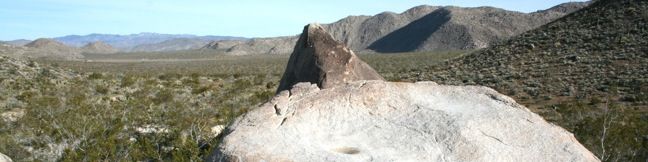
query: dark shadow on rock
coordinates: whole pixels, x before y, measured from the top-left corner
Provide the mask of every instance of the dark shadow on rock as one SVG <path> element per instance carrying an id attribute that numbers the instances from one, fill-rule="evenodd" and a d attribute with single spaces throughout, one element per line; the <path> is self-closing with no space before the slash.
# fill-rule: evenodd
<path id="1" fill-rule="evenodd" d="M 418 48 L 435 32 L 444 24 L 450 20 L 450 11 L 446 9 L 441 8 L 419 19 L 414 21 L 403 27 L 387 35 L 372 43 L 368 48 L 377 52 L 384 53 L 403 52 L 407 52 L 414 51 Z"/>

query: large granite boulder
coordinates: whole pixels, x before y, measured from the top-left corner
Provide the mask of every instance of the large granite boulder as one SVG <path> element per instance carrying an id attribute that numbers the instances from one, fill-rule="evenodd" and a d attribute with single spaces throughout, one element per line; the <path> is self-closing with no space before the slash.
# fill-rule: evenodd
<path id="1" fill-rule="evenodd" d="M 508 97 L 489 88 L 476 86 L 445 86 L 430 82 L 410 83 L 393 83 L 381 81 L 356 81 L 321 90 L 316 84 L 306 83 L 299 83 L 289 91 L 282 91 L 269 102 L 236 119 L 225 131 L 221 143 L 208 161 L 498 161 L 600 161 L 579 143 L 572 134 L 560 127 L 549 123 Z"/>
<path id="2" fill-rule="evenodd" d="M 286 69 L 278 87 L 277 93 L 281 91 L 290 89 L 295 84 L 301 82 L 306 82 L 315 83 L 322 88 L 327 88 L 342 83 L 358 80 L 384 80 L 376 71 L 360 59 L 342 43 L 337 41 L 318 24 L 308 24 L 304 29 L 291 55 Z"/>

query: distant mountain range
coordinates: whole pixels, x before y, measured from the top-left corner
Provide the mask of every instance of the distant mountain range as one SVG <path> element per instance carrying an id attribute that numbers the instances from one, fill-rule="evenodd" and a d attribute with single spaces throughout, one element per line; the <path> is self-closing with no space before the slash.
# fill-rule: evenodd
<path id="1" fill-rule="evenodd" d="M 558 5 L 549 9 L 530 13 L 524 13 L 489 7 L 479 7 L 469 8 L 448 6 L 442 7 L 425 5 L 412 8 L 402 13 L 385 12 L 372 16 L 349 16 L 333 23 L 321 25 L 336 39 L 344 43 L 354 51 L 362 51 L 386 53 L 422 51 L 440 51 L 474 49 L 484 48 L 494 43 L 502 41 L 526 31 L 533 29 L 587 6 L 591 2 L 571 2 Z M 294 36 L 291 38 L 281 37 L 273 38 L 256 38 L 245 41 L 235 41 L 223 40 L 210 43 L 210 45 L 227 44 L 229 46 L 205 46 L 204 49 L 214 49 L 226 51 L 234 55 L 247 54 L 275 54 L 279 51 L 289 53 L 294 45 L 298 36 Z"/>
<path id="2" fill-rule="evenodd" d="M 494 43 L 503 41 L 521 33 L 538 27 L 586 6 L 591 2 L 569 2 L 548 9 L 530 13 L 524 13 L 489 7 L 473 7 L 469 8 L 448 6 L 418 6 L 401 13 L 385 12 L 372 16 L 349 16 L 333 23 L 322 25 L 334 38 L 344 43 L 354 51 L 387 53 L 398 52 L 462 50 L 484 48 Z M 213 49 L 234 55 L 265 54 L 286 54 L 291 52 L 299 36 L 290 36 L 246 39 L 242 37 L 220 36 L 200 36 L 184 34 L 177 35 L 171 34 L 145 33 L 122 35 L 102 34 L 74 35 L 52 38 L 66 45 L 78 48 L 93 42 L 102 42 L 123 52 L 141 52 L 170 51 L 200 49 Z M 20 46 L 27 44 L 30 40 L 13 40 L 5 43 Z"/>
<path id="3" fill-rule="evenodd" d="M 200 36 L 185 34 L 170 34 L 148 33 L 144 32 L 144 33 L 124 35 L 104 34 L 74 35 L 52 38 L 55 40 L 71 47 L 81 47 L 89 43 L 98 42 L 102 42 L 122 51 L 131 51 L 138 47 L 138 51 L 149 51 L 142 49 L 150 49 L 146 46 L 157 47 L 165 45 L 176 46 L 180 48 L 165 47 L 165 51 L 178 50 L 185 50 L 183 43 L 194 42 L 202 42 L 202 44 L 195 47 L 196 48 L 200 48 L 211 41 L 226 40 L 243 40 L 247 39 L 242 37 L 222 36 Z M 32 41 L 30 40 L 20 39 L 18 40 L 6 41 L 6 43 L 18 46 L 22 46 Z M 184 40 L 192 40 L 190 41 L 177 41 L 177 44 L 170 43 L 164 41 L 170 41 L 175 39 Z M 158 49 L 152 49 L 151 51 L 162 51 Z M 163 43 L 160 45 L 155 45 L 159 43 Z"/>
<path id="4" fill-rule="evenodd" d="M 88 43 L 81 47 L 72 47 L 64 44 L 56 40 L 48 38 L 40 38 L 22 45 L 18 44 L 16 45 L 12 44 L 18 42 L 0 42 L 0 55 L 5 55 L 10 56 L 16 58 L 23 58 L 27 57 L 34 58 L 43 58 L 55 60 L 79 60 L 85 57 L 83 54 L 110 54 L 118 52 L 118 50 L 107 44 L 100 41 Z"/>
<path id="5" fill-rule="evenodd" d="M 138 45 L 132 48 L 130 51 L 137 52 L 151 52 L 170 51 L 187 50 L 200 48 L 214 40 L 212 39 L 208 39 L 186 38 L 173 38 L 175 39 L 166 40 L 158 43 L 148 44 L 144 44 Z M 232 39 L 228 39 L 226 40 L 230 40 Z M 235 39 L 233 40 L 237 40 L 239 39 Z"/>
<path id="6" fill-rule="evenodd" d="M 99 41 L 103 42 L 123 51 L 129 51 L 138 46 L 150 44 L 155 44 L 174 39 L 184 38 L 185 39 L 190 39 L 207 42 L 221 40 L 241 40 L 246 39 L 241 37 L 219 36 L 200 36 L 184 34 L 177 35 L 175 34 L 142 33 L 141 33 L 137 34 L 123 35 L 101 34 L 93 34 L 81 36 L 77 35 L 72 35 L 61 37 L 54 38 L 54 39 L 63 43 L 70 46 L 76 47 L 80 47 L 89 43 Z"/>

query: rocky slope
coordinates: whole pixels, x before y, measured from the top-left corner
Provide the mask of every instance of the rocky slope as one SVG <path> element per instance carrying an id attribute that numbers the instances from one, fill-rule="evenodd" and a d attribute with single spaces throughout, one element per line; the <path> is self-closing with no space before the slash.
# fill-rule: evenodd
<path id="1" fill-rule="evenodd" d="M 212 42 L 202 48 L 203 49 L 209 49 L 224 50 L 227 54 L 234 55 L 240 55 L 263 54 L 289 54 L 294 46 L 299 37 L 296 36 L 288 36 L 284 37 L 258 38 L 254 38 L 247 41 L 232 40 L 226 41 L 218 41 Z"/>
<path id="2" fill-rule="evenodd" d="M 510 98 L 486 87 L 466 86 L 441 86 L 431 82 L 407 83 L 387 83 L 370 67 L 352 53 L 341 43 L 334 40 L 321 26 L 312 24 L 305 27 L 291 57 L 276 96 L 271 100 L 236 119 L 226 130 L 218 147 L 208 161 L 372 161 L 378 159 L 388 161 L 587 161 L 600 161 L 576 140 L 571 133 L 547 122 Z"/>
<path id="3" fill-rule="evenodd" d="M 114 53 L 118 52 L 118 49 L 113 48 L 113 47 L 103 42 L 99 41 L 95 42 L 89 43 L 82 47 L 81 46 L 81 50 L 85 53 L 98 54 L 107 54 Z"/>
<path id="4" fill-rule="evenodd" d="M 648 2 L 635 0 L 600 0 L 588 7 L 537 29 L 522 34 L 508 41 L 443 64 L 427 68 L 415 69 L 404 77 L 416 80 L 432 80 L 443 84 L 464 85 L 485 85 L 512 96 L 525 104 L 532 105 L 537 112 L 546 113 L 545 117 L 573 130 L 586 125 L 600 125 L 600 122 L 609 122 L 610 113 L 617 117 L 614 128 L 617 132 L 614 142 L 601 143 L 601 133 L 610 132 L 608 127 L 593 126 L 578 133 L 580 138 L 592 138 L 584 142 L 590 149 L 595 150 L 601 159 L 608 160 L 632 161 L 633 158 L 643 159 L 648 158 L 647 140 L 648 114 L 648 20 Z"/>
<path id="5" fill-rule="evenodd" d="M 436 51 L 477 49 L 486 47 L 493 43 L 505 40 L 523 32 L 540 26 L 588 5 L 590 2 L 572 2 L 559 5 L 549 9 L 530 13 L 524 13 L 489 7 L 465 8 L 448 6 L 444 7 L 434 6 L 418 6 L 399 14 L 391 12 L 385 12 L 372 16 L 350 16 L 333 23 L 321 25 L 337 40 L 345 43 L 351 49 L 355 51 L 398 52 L 425 51 Z M 269 48 L 275 47 L 278 51 L 290 51 L 292 46 L 296 41 L 296 37 L 289 39 L 262 39 L 267 43 L 257 44 L 241 43 L 246 45 L 240 46 L 235 50 L 239 54 L 266 54 Z"/>
<path id="6" fill-rule="evenodd" d="M 436 81 L 453 84 L 460 84 L 473 83 L 514 90 L 520 95 L 535 97 L 542 95 L 565 96 L 584 98 L 608 95 L 610 86 L 618 86 L 619 96 L 630 100 L 634 100 L 639 97 L 637 91 L 648 84 L 648 70 L 645 66 L 648 62 L 648 40 L 647 19 L 645 10 L 647 6 L 643 3 L 626 0 L 617 2 L 602 1 L 593 6 L 535 30 L 523 34 L 511 40 L 456 60 L 450 61 L 445 64 L 431 68 L 432 75 L 423 77 L 430 78 Z M 628 3 L 629 7 L 619 7 Z"/>
<path id="7" fill-rule="evenodd" d="M 245 43 L 245 41 L 235 40 L 231 40 L 227 41 L 213 41 L 200 48 L 203 49 L 210 49 L 215 50 L 226 51 L 236 45 L 243 44 Z"/>
<path id="8" fill-rule="evenodd" d="M 28 48 L 26 52 L 25 52 L 24 56 L 36 58 L 59 59 L 79 59 L 84 57 L 81 54 L 81 50 L 77 48 L 67 46 L 53 39 L 45 38 L 40 38 L 29 43 L 23 46 Z"/>

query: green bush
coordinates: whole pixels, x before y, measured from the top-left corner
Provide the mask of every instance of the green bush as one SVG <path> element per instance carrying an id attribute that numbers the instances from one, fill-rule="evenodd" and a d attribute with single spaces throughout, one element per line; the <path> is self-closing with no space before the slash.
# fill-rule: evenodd
<path id="1" fill-rule="evenodd" d="M 100 73 L 93 73 L 89 75 L 88 78 L 92 80 L 102 79 L 103 75 Z"/>

